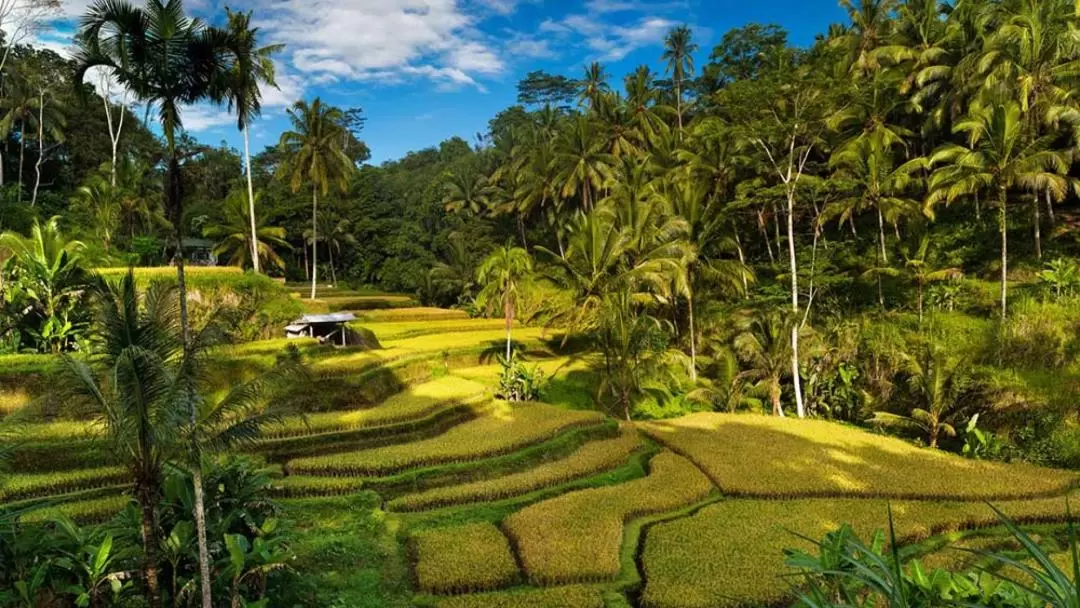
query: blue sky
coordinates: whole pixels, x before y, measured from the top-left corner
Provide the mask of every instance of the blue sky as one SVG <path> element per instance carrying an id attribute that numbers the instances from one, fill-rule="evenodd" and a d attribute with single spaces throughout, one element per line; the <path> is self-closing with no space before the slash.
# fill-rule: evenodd
<path id="1" fill-rule="evenodd" d="M 777 23 L 788 29 L 795 44 L 808 44 L 832 22 L 847 20 L 836 0 L 538 0 L 231 0 L 232 8 L 252 9 L 267 42 L 284 42 L 288 48 L 278 57 L 279 90 L 265 91 L 264 116 L 252 129 L 253 152 L 274 144 L 286 124 L 285 107 L 297 98 L 319 96 L 341 107 L 362 106 L 369 121 L 362 137 L 370 146 L 375 164 L 459 135 L 471 141 L 495 113 L 515 102 L 516 84 L 528 71 L 540 69 L 577 78 L 587 63 L 600 60 L 617 79 L 638 65 L 647 64 L 659 72 L 662 37 L 670 26 L 685 23 L 693 27 L 700 48 L 696 59 L 700 66 L 726 30 L 752 22 Z M 238 148 L 242 145 L 234 120 L 218 108 L 196 107 L 185 112 L 185 124 L 194 136 L 207 143 L 225 141 Z M 187 0 L 189 11 L 209 19 L 223 14 L 224 0 Z M 70 38 L 70 25 L 60 20 L 53 31 L 39 34 L 39 42 L 61 49 Z M 63 9 L 68 17 L 80 15 L 90 0 L 65 0 Z"/>

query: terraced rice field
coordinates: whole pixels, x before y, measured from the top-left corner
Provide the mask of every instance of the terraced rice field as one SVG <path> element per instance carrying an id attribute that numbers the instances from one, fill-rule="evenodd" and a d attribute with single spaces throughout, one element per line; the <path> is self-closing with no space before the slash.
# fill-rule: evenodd
<path id="1" fill-rule="evenodd" d="M 401 602 L 441 608 L 599 608 L 605 606 L 667 608 L 769 605 L 787 600 L 782 550 L 801 545 L 792 532 L 817 537 L 847 521 L 865 535 L 886 524 L 886 500 L 891 502 L 904 543 L 935 543 L 944 533 L 982 529 L 996 522 L 983 501 L 992 500 L 1020 521 L 1054 523 L 1065 518 L 1065 496 L 1076 486 L 1077 476 L 1068 472 L 965 460 L 833 423 L 705 413 L 665 422 L 620 423 L 579 407 L 587 402 L 594 358 L 553 352 L 558 335 L 538 328 L 514 328 L 514 338 L 551 381 L 546 403 L 508 404 L 492 398 L 500 370 L 489 354 L 501 350 L 505 335 L 501 319 L 467 319 L 462 312 L 410 307 L 362 311 L 356 324 L 377 335 L 381 350 L 333 349 L 309 340 L 294 341 L 315 372 L 315 386 L 305 390 L 312 411 L 275 423 L 253 449 L 282 471 L 272 486 L 297 528 L 298 569 L 347 605 L 370 605 L 356 598 L 388 584 Z M 84 420 L 28 424 L 0 492 L 0 502 L 28 509 L 27 519 L 40 521 L 62 514 L 84 521 L 104 521 L 126 505 L 126 473 L 114 464 L 95 424 Z M 268 366 L 289 342 L 269 340 L 219 350 L 223 368 L 241 370 Z M 319 298 L 326 306 L 400 296 L 325 289 Z M 6 370 L 40 373 L 48 361 L 13 358 Z M 0 396 L 18 390 L 3 384 Z"/>

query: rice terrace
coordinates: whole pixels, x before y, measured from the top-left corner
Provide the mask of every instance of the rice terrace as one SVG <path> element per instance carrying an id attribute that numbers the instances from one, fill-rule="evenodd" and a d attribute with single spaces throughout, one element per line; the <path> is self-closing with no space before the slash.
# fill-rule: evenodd
<path id="1" fill-rule="evenodd" d="M 201 2 L 174 0 L 0 0 L 0 608 L 878 608 L 1080 608 L 1080 35 L 1080 4 L 1063 0 L 785 0 L 761 6 L 726 1 L 360 0 Z"/>

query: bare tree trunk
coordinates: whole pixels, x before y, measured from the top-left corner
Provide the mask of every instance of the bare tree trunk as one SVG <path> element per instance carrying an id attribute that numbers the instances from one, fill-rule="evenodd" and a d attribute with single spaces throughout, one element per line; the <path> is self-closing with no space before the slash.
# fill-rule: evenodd
<path id="1" fill-rule="evenodd" d="M 758 224 L 763 240 L 766 245 L 767 251 L 771 264 L 775 264 L 775 257 L 772 248 L 770 238 L 767 232 L 762 210 L 757 210 L 757 214 Z"/>
<path id="2" fill-rule="evenodd" d="M 1043 256 L 1042 252 L 1041 233 L 1041 214 L 1040 209 L 1041 205 L 1038 194 L 1035 194 L 1033 201 L 1033 220 L 1034 240 L 1036 256 L 1038 260 L 1042 260 Z"/>
<path id="3" fill-rule="evenodd" d="M 302 238 L 302 248 L 304 260 L 305 280 L 310 280 L 310 269 L 308 257 L 308 251 L 306 239 Z"/>
<path id="4" fill-rule="evenodd" d="M 981 222 L 981 207 L 979 193 L 976 191 L 974 194 L 974 201 L 976 220 Z"/>
<path id="5" fill-rule="evenodd" d="M 882 270 L 888 265 L 888 261 L 885 237 L 883 216 L 879 208 L 877 213 L 879 228 L 879 258 L 881 265 Z M 883 281 L 880 271 L 877 276 L 877 282 L 879 305 L 884 311 L 885 307 L 885 303 L 883 295 Z"/>
<path id="6" fill-rule="evenodd" d="M 749 300 L 748 279 L 745 270 L 746 262 L 741 240 L 737 226 L 733 230 L 737 253 L 743 268 L 740 269 L 740 275 L 744 291 L 744 298 Z"/>
<path id="7" fill-rule="evenodd" d="M 696 358 L 696 341 L 694 316 L 693 295 L 693 290 L 690 289 L 688 295 L 688 321 L 690 336 L 691 364 L 690 375 L 691 381 L 696 383 L 697 379 Z"/>
<path id="8" fill-rule="evenodd" d="M 162 608 L 162 598 L 159 584 L 158 555 L 159 540 L 156 528 L 154 500 L 144 495 L 140 501 L 142 538 L 143 542 L 143 576 L 146 587 L 148 605 L 152 608 Z M 138 490 L 145 494 L 147 490 Z"/>
<path id="9" fill-rule="evenodd" d="M 514 316 L 514 311 L 513 304 L 508 296 L 506 296 L 504 302 L 504 311 L 506 331 L 507 332 L 506 341 L 506 359 L 508 365 L 512 354 L 512 328 Z"/>
<path id="10" fill-rule="evenodd" d="M 256 273 L 260 272 L 260 262 L 258 252 L 258 245 L 253 184 L 249 138 L 249 131 L 246 124 L 243 130 L 246 174 L 248 194 L 251 240 L 253 268 Z"/>
<path id="11" fill-rule="evenodd" d="M 317 184 L 313 184 L 312 230 L 311 285 L 310 299 L 315 300 L 317 291 L 317 217 L 318 195 L 318 188 Z"/>
<path id="12" fill-rule="evenodd" d="M 212 608 L 212 579 L 210 571 L 210 561 L 206 530 L 203 483 L 201 472 L 201 462 L 196 462 L 192 468 L 194 495 L 194 513 L 196 521 L 198 552 L 199 552 L 200 586 L 201 592 L 202 608 Z M 191 423 L 195 425 L 194 409 L 191 413 Z"/>
<path id="13" fill-rule="evenodd" d="M 1001 318 L 1003 322 L 1006 318 L 1007 314 L 1007 267 L 1008 257 L 1007 253 L 1008 249 L 1007 234 L 1007 212 L 1006 208 L 1007 196 L 1006 189 L 1002 188 L 999 195 L 1000 201 L 999 227 L 1001 235 L 1001 284 L 1000 288 L 1001 296 Z"/>
<path id="14" fill-rule="evenodd" d="M 110 103 L 111 89 L 111 82 L 108 77 L 102 75 L 102 86 L 104 90 L 104 103 L 108 129 L 110 134 L 111 146 L 110 183 L 115 188 L 117 181 L 117 173 L 118 145 L 122 131 L 125 114 L 125 101 L 122 100 L 119 106 L 118 119 L 114 131 L 114 123 L 112 117 L 112 108 Z"/>
<path id="15" fill-rule="evenodd" d="M 1053 206 L 1053 202 L 1051 197 L 1051 193 L 1048 188 L 1045 194 L 1046 205 L 1047 205 L 1048 218 L 1051 226 L 1055 225 L 1055 214 Z M 2 179 L 1 175 L 0 179 Z M 1 181 L 0 185 L 2 185 Z"/>
<path id="16" fill-rule="evenodd" d="M 797 267 L 794 233 L 794 184 L 789 184 L 788 191 L 787 221 L 789 260 L 790 266 L 793 314 L 797 316 L 799 311 L 799 301 Z M 798 418 L 804 418 L 806 414 L 802 391 L 799 364 L 799 323 L 793 323 L 791 335 L 792 345 L 792 371 Z"/>
<path id="17" fill-rule="evenodd" d="M 32 194 L 31 207 L 35 207 L 41 180 L 41 167 L 43 162 L 44 150 L 44 136 L 43 115 L 45 103 L 44 90 L 39 90 L 39 110 L 38 133 L 38 150 L 39 154 L 35 164 L 35 182 Z"/>
<path id="18" fill-rule="evenodd" d="M 337 284 L 335 263 L 333 253 L 333 245 L 329 238 L 327 244 L 328 254 L 328 258 L 331 272 L 332 282 L 335 288 Z"/>
<path id="19" fill-rule="evenodd" d="M 21 204 L 23 197 L 23 179 L 24 171 L 25 149 L 25 119 L 20 119 L 20 152 L 19 157 L 18 182 L 18 189 L 17 202 Z"/>

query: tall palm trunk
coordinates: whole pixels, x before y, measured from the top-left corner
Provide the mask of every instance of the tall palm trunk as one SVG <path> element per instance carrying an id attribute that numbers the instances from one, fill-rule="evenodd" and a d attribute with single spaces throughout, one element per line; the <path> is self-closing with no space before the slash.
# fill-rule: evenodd
<path id="1" fill-rule="evenodd" d="M 185 359 L 190 354 L 191 342 L 185 264 L 182 244 L 183 236 L 182 186 L 179 163 L 176 158 L 174 145 L 169 145 L 169 164 L 166 178 L 167 184 L 166 198 L 170 220 L 174 223 L 175 257 L 177 275 L 182 342 Z M 199 560 L 201 597 L 203 608 L 212 608 L 210 562 L 206 528 L 204 497 L 202 484 L 200 451 L 192 439 L 191 467 L 193 478 L 194 502 L 194 512 Z M 188 414 L 190 426 L 193 432 L 197 421 L 193 395 L 188 395 L 189 409 Z"/>
<path id="2" fill-rule="evenodd" d="M 1001 283 L 1000 290 L 1001 296 L 1001 318 L 1003 322 L 1006 319 L 1007 313 L 1007 273 L 1008 251 L 1007 226 L 1007 214 L 1006 210 L 1007 192 L 1005 188 L 1001 188 L 999 195 L 1000 206 L 999 225 L 1001 236 Z"/>
<path id="3" fill-rule="evenodd" d="M 21 204 L 23 197 L 23 180 L 25 153 L 25 120 L 24 118 L 19 121 L 20 143 L 19 160 L 17 181 L 18 185 L 18 191 L 17 202 Z"/>
<path id="4" fill-rule="evenodd" d="M 1041 233 L 1041 214 L 1040 207 L 1041 203 L 1040 198 L 1036 192 L 1033 201 L 1033 221 L 1034 241 L 1037 260 L 1042 260 L 1043 256 L 1042 252 Z"/>
<path id="5" fill-rule="evenodd" d="M 793 314 L 797 316 L 799 311 L 799 297 L 798 288 L 797 265 L 795 246 L 793 217 L 794 213 L 794 190 L 792 185 L 788 188 L 787 223 L 789 259 L 791 278 L 791 290 Z M 804 418 L 806 413 L 803 400 L 799 362 L 799 323 L 793 323 L 791 332 L 792 356 L 791 365 L 798 418 Z"/>
<path id="6" fill-rule="evenodd" d="M 695 328 L 693 299 L 693 290 L 690 289 L 687 297 L 688 303 L 688 325 L 690 336 L 690 348 L 691 362 L 690 375 L 692 383 L 697 381 L 696 358 L 696 341 Z"/>
<path id="7" fill-rule="evenodd" d="M 317 280 L 317 218 L 318 196 L 318 188 L 317 184 L 313 184 L 312 230 L 311 285 L 310 299 L 314 300 L 316 298 Z"/>
<path id="8" fill-rule="evenodd" d="M 252 173 L 249 138 L 249 131 L 246 123 L 243 130 L 246 176 L 248 193 L 252 256 L 253 268 L 256 273 L 260 272 L 260 262 L 258 252 L 258 246 Z"/>
<path id="9" fill-rule="evenodd" d="M 328 238 L 327 246 L 327 250 L 329 263 L 331 274 L 332 283 L 335 287 L 337 284 L 335 263 L 333 253 L 333 245 Z"/>
<path id="10" fill-rule="evenodd" d="M 510 297 L 507 297 L 504 301 L 504 309 L 506 332 L 506 359 L 509 364 L 512 353 L 512 328 L 514 317 L 514 308 L 513 303 Z"/>
<path id="11" fill-rule="evenodd" d="M 143 545 L 143 576 L 146 587 L 148 605 L 152 608 L 163 608 L 159 579 L 159 552 L 160 542 L 156 520 L 156 507 L 157 497 L 155 492 L 144 484 L 140 484 L 136 491 L 137 499 L 140 504 L 142 541 Z"/>
<path id="12" fill-rule="evenodd" d="M 781 418 L 786 417 L 781 404 L 781 396 L 780 377 L 774 377 L 770 379 L 769 388 L 769 397 L 773 410 L 773 414 Z"/>
<path id="13" fill-rule="evenodd" d="M 44 127 L 43 116 L 45 104 L 44 90 L 41 90 L 39 94 L 38 142 L 38 156 L 35 163 L 35 182 L 32 194 L 31 207 L 35 207 L 41 180 L 41 167 L 43 162 L 44 152 Z"/>
<path id="14" fill-rule="evenodd" d="M 884 228 L 884 218 L 879 206 L 877 213 L 879 228 L 879 256 L 881 268 L 884 269 L 888 264 L 888 260 L 886 244 L 886 238 Z M 884 311 L 885 305 L 883 293 L 883 280 L 881 274 L 878 272 L 877 282 L 879 305 Z"/>
<path id="15" fill-rule="evenodd" d="M 744 251 L 742 245 L 740 235 L 737 226 L 733 224 L 733 231 L 737 254 L 741 265 L 745 268 L 740 268 L 740 275 L 744 291 L 744 298 L 749 299 L 748 279 L 745 271 L 746 261 Z"/>
<path id="16" fill-rule="evenodd" d="M 1055 223 L 1055 214 L 1050 190 L 1047 188 L 1045 195 L 1045 200 L 1047 208 L 1048 219 L 1052 228 Z M 2 185 L 2 175 L 0 175 L 0 185 Z"/>
<path id="17" fill-rule="evenodd" d="M 757 212 L 757 221 L 764 244 L 765 243 L 768 255 L 770 260 L 770 264 L 775 264 L 775 257 L 773 253 L 771 241 L 766 228 L 766 223 L 764 217 L 763 212 L 760 208 Z"/>

